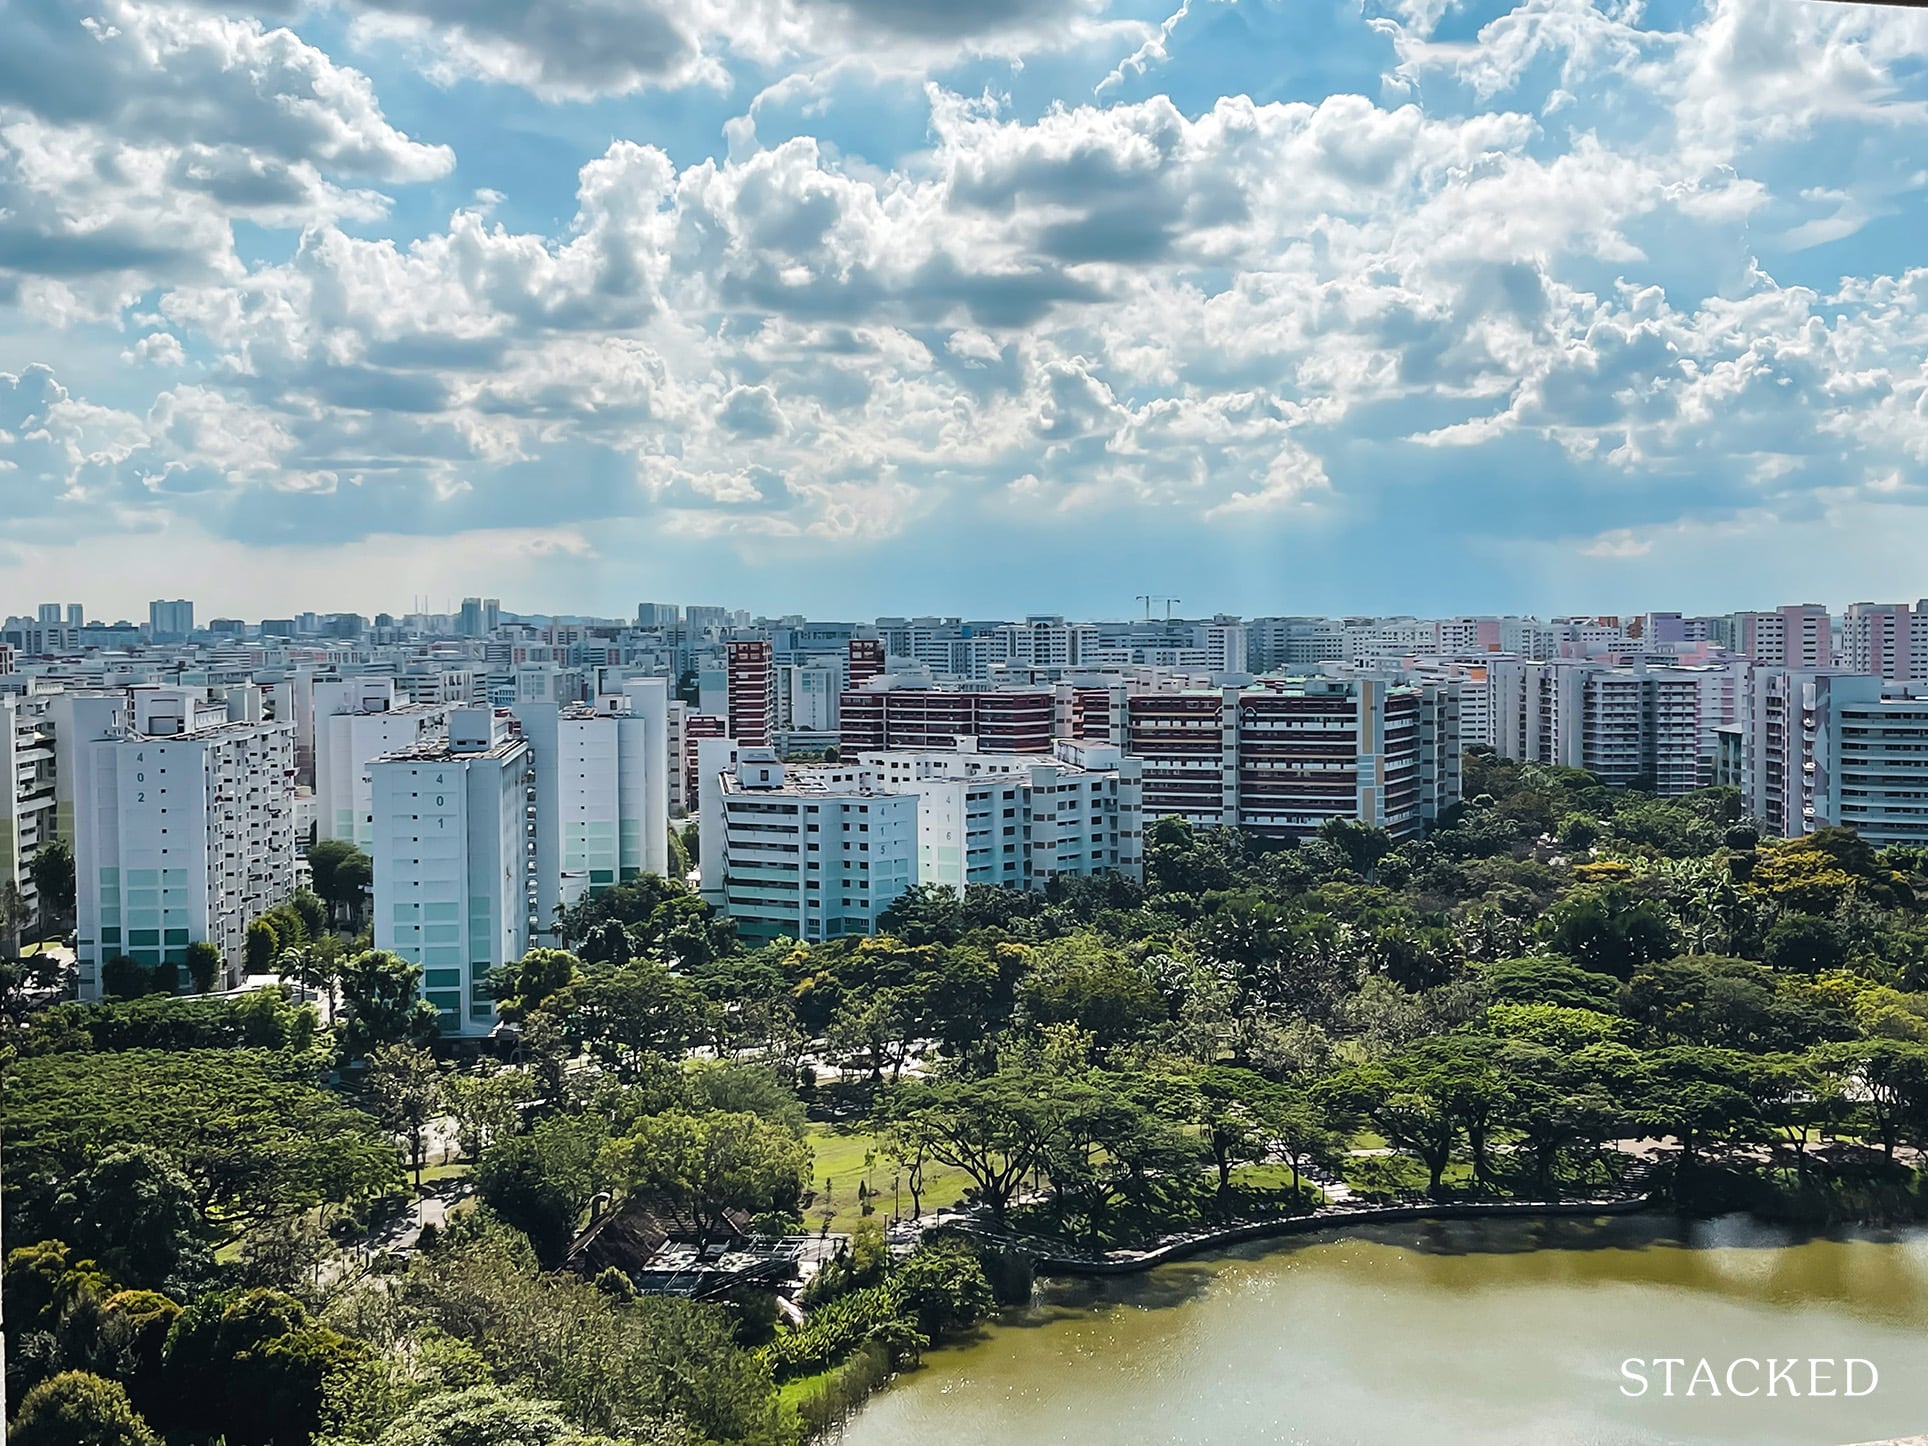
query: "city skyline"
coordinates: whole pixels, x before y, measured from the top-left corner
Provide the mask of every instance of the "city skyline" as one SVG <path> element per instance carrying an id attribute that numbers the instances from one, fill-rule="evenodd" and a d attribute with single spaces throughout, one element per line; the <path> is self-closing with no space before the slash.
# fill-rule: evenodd
<path id="1" fill-rule="evenodd" d="M 28 0 L 9 11 L 18 66 L 0 65 L 0 438 L 0 571 L 22 595 L 59 596 L 89 578 L 109 612 L 188 593 L 223 611 L 282 612 L 309 596 L 370 612 L 407 593 L 514 595 L 526 606 L 620 613 L 638 590 L 850 615 L 916 592 L 944 611 L 982 612 L 1017 594 L 1034 610 L 1100 615 L 1147 591 L 1206 598 L 1223 611 L 1607 611 L 1639 596 L 1709 611 L 1776 596 L 1910 596 L 1924 526 L 1925 277 L 1909 244 L 1928 219 L 1914 136 L 1928 112 L 1928 16 L 1792 0 L 1646 6 L 1087 0 L 1068 6 L 583 0 L 536 27 L 521 6 L 447 10 L 425 1 L 103 4 L 91 30 L 73 6 Z"/>

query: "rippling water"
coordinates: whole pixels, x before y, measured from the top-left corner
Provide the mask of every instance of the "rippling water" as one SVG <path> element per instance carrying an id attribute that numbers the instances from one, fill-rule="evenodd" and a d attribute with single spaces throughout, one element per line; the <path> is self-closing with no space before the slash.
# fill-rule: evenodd
<path id="1" fill-rule="evenodd" d="M 1653 1443 L 1830 1446 L 1928 1430 L 1928 1232 L 1807 1238 L 1733 1219 L 1689 1227 L 1642 1217 L 1598 1221 L 1497 1221 L 1394 1227 L 1251 1247 L 1129 1278 L 1052 1283 L 973 1344 L 943 1351 L 873 1400 L 847 1430 L 844 1446 L 976 1446 L 980 1443 L 1076 1443 L 1081 1446 L 1404 1443 L 1443 1446 L 1643 1446 Z M 1645 1398 L 1623 1396 L 1622 1361 L 1672 1356 L 1724 1366 L 1734 1357 L 1867 1358 L 1879 1369 L 1879 1389 L 1863 1399 L 1687 1395 L 1684 1371 L 1672 1400 L 1662 1396 L 1659 1369 Z"/>

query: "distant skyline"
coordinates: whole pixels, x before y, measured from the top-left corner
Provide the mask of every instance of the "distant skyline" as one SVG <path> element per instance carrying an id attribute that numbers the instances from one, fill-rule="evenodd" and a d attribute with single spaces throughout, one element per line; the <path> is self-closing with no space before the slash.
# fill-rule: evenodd
<path id="1" fill-rule="evenodd" d="M 1914 600 L 1928 575 L 1928 12 L 1797 0 L 549 0 L 11 0 L 0 58 L 0 590 L 140 619 L 150 597 L 194 596 L 206 615 L 395 609 L 395 596 L 488 593 L 519 609 L 623 614 L 650 596 L 851 618 L 900 611 L 1129 616 L 1136 593 L 1176 593 L 1190 610 L 1259 613 L 1724 611 L 1788 601 Z"/>
<path id="2" fill-rule="evenodd" d="M 483 589 L 446 598 L 431 597 L 420 611 L 433 615 L 457 615 L 465 597 L 482 595 L 498 598 L 504 616 L 634 620 L 638 603 L 652 602 L 729 608 L 769 619 L 798 615 L 814 621 L 868 622 L 880 617 L 945 616 L 967 620 L 1020 620 L 1027 616 L 1060 615 L 1074 621 L 1143 620 L 1148 614 L 1136 595 L 1125 606 L 1082 611 L 1026 604 L 1021 594 L 986 608 L 927 606 L 905 601 L 899 605 L 835 609 L 806 609 L 778 602 L 764 607 L 731 595 L 641 595 L 627 605 L 603 609 L 563 603 L 539 606 Z M 1239 608 L 1177 598 L 1169 617 L 1194 621 L 1225 613 L 1248 619 L 1269 616 L 1415 616 L 1421 618 L 1498 615 L 1535 616 L 1541 618 L 1611 616 L 1624 618 L 1666 611 L 1708 616 L 1748 611 L 1770 611 L 1789 604 L 1818 603 L 1840 618 L 1852 602 L 1915 603 L 1923 598 L 1914 594 L 1835 600 L 1809 596 L 1753 601 L 1729 607 L 1683 608 L 1666 601 L 1611 607 L 1397 609 L 1388 607 L 1321 609 L 1283 607 Z M 223 607 L 191 596 L 198 630 L 215 618 L 237 618 L 253 626 L 266 618 L 358 612 L 369 620 L 382 612 L 400 618 L 418 610 L 411 599 L 362 605 L 311 599 L 279 608 Z M 127 609 L 100 608 L 83 596 L 63 596 L 0 604 L 0 616 L 31 616 L 38 604 L 82 604 L 88 622 L 145 624 L 151 598 Z M 1159 621 L 1167 616 L 1160 594 L 1148 616 Z"/>

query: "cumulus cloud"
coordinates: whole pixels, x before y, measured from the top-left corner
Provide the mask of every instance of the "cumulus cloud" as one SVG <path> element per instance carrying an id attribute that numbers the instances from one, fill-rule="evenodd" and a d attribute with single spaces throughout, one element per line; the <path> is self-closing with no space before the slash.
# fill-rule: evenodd
<path id="1" fill-rule="evenodd" d="M 552 7 L 422 0 L 344 2 L 354 43 L 454 87 L 479 79 L 555 103 L 632 94 L 641 117 L 660 90 L 716 91 L 721 156 L 645 122 L 577 157 L 573 205 L 530 204 L 509 165 L 454 173 L 455 152 L 390 121 L 371 82 L 306 39 L 311 10 L 23 0 L 24 45 L 0 55 L 0 298 L 51 322 L 117 322 L 140 403 L 98 407 L 22 357 L 0 391 L 0 488 L 30 491 L 40 514 L 94 504 L 140 524 L 184 518 L 209 534 L 264 542 L 592 528 L 638 519 L 650 536 L 797 557 L 1003 525 L 1012 517 L 1111 519 L 1210 548 L 1310 528 L 1481 528 L 1510 540 L 1531 530 L 1593 566 L 1646 562 L 1667 527 L 1839 507 L 1843 488 L 1898 508 L 1917 499 L 1928 457 L 1928 279 L 1892 252 L 1837 253 L 1888 214 L 1921 219 L 1923 176 L 1896 148 L 1920 133 L 1928 20 L 1861 9 L 1718 0 L 1671 26 L 1631 4 L 1525 0 L 1471 34 L 1442 38 L 1444 6 L 1403 2 L 1348 33 L 1388 68 L 1382 101 L 1338 87 L 1312 100 L 1108 100 L 1123 80 L 1203 66 L 1201 0 L 1154 20 L 1024 0 L 965 6 L 894 0 L 570 0 Z M 925 81 L 915 127 L 866 137 L 850 124 L 770 140 L 722 93 L 753 73 L 777 94 L 834 105 L 845 65 L 911 69 L 1054 48 L 1069 76 L 1055 103 Z M 453 141 L 465 160 L 525 134 L 486 123 Z M 1792 267 L 1797 253 L 1842 260 L 1833 275 Z M 237 245 L 238 224 L 279 233 L 277 245 Z M 1508 503 L 1458 509 L 1459 492 Z"/>

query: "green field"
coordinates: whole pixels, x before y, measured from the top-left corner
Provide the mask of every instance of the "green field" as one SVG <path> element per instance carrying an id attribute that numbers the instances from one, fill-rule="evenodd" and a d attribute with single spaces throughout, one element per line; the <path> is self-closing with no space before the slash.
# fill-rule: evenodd
<path id="1" fill-rule="evenodd" d="M 822 1229 L 821 1200 L 827 1183 L 835 1211 L 829 1227 L 832 1232 L 847 1232 L 862 1215 L 858 1198 L 860 1182 L 874 1195 L 874 1214 L 887 1222 L 893 1209 L 893 1178 L 900 1183 L 894 1200 L 905 1218 L 911 1213 L 911 1197 L 900 1168 L 884 1152 L 880 1137 L 870 1132 L 810 1124 L 806 1137 L 814 1155 L 812 1187 L 819 1199 L 806 1213 L 806 1223 L 812 1232 Z M 961 1169 L 931 1161 L 925 1167 L 922 1206 L 925 1213 L 954 1205 L 969 1186 L 969 1178 Z"/>

